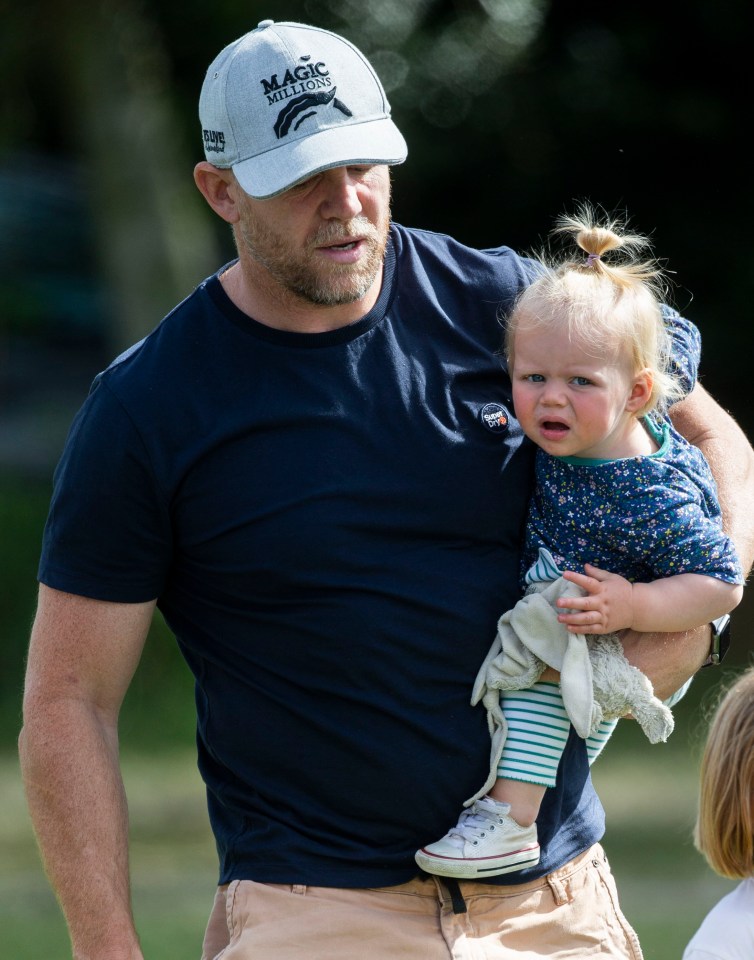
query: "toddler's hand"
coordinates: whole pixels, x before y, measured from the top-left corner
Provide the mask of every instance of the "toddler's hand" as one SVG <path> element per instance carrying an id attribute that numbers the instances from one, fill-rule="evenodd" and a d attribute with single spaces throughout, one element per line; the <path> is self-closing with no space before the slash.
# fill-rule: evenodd
<path id="1" fill-rule="evenodd" d="M 569 632 L 588 634 L 605 634 L 631 627 L 633 620 L 633 586 L 629 581 L 618 575 L 607 572 L 590 564 L 584 564 L 585 574 L 565 570 L 564 578 L 582 588 L 587 595 L 580 597 L 558 599 L 557 606 L 564 611 L 558 614 L 558 621 L 566 625 Z"/>

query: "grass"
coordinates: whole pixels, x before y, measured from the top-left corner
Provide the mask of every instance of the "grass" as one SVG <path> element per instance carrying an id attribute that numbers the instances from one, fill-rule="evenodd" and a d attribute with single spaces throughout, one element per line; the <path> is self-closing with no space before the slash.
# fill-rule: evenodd
<path id="1" fill-rule="evenodd" d="M 642 735 L 628 722 L 621 729 L 593 769 L 593 778 L 607 815 L 607 828 L 603 843 L 617 881 L 622 909 L 638 934 L 646 960 L 679 960 L 688 941 L 711 906 L 735 885 L 716 876 L 693 846 L 692 831 L 696 810 L 697 766 L 693 748 L 685 751 L 665 745 L 652 746 L 639 742 Z M 674 737 L 693 739 L 693 731 L 677 729 Z"/>
<path id="2" fill-rule="evenodd" d="M 181 960 L 198 956 L 216 880 L 214 845 L 207 826 L 204 796 L 192 753 L 184 747 L 193 741 L 191 679 L 174 642 L 158 616 L 122 713 L 125 777 L 131 811 L 133 900 L 146 958 Z M 635 724 L 623 723 L 594 769 L 594 778 L 607 813 L 606 849 L 618 884 L 623 910 L 639 934 L 647 960 L 677 960 L 707 910 L 734 885 L 715 877 L 690 842 L 696 800 L 696 745 L 700 735 L 699 717 L 706 699 L 727 671 L 703 670 L 686 699 L 676 708 L 677 728 L 668 745 L 649 747 Z M 3 955 L 18 960 L 67 960 L 71 955 L 60 911 L 42 872 L 22 794 L 14 748 L 19 723 L 23 660 L 34 603 L 36 561 L 49 492 L 47 484 L 0 481 L 0 569 L 0 621 L 5 639 L 0 646 L 0 878 L 0 925 Z M 754 601 L 746 599 L 735 615 L 735 658 L 739 668 L 751 655 L 747 636 L 754 636 Z"/>
<path id="3" fill-rule="evenodd" d="M 202 938 L 216 883 L 216 864 L 213 841 L 207 825 L 203 789 L 191 754 L 173 750 L 165 755 L 125 755 L 123 764 L 132 822 L 131 857 L 134 907 L 145 956 L 165 960 L 182 960 L 199 956 Z M 63 918 L 41 868 L 23 797 L 16 759 L 7 755 L 0 759 L 0 806 L 5 813 L 0 824 L 0 924 L 3 955 L 19 960 L 66 960 L 71 956 Z"/>
<path id="4" fill-rule="evenodd" d="M 624 911 L 640 936 L 646 960 L 677 960 L 704 914 L 733 884 L 715 877 L 694 849 L 690 837 L 695 813 L 696 763 L 692 746 L 702 689 L 686 708 L 689 718 L 679 721 L 674 744 L 649 747 L 634 724 L 624 723 L 594 769 L 594 778 L 607 812 L 608 828 L 604 844 L 617 880 Z M 191 752 L 174 748 L 163 752 L 126 752 L 123 763 L 132 823 L 132 872 L 135 914 L 146 956 L 168 960 L 197 957 L 214 890 L 216 872 L 213 842 L 206 821 L 204 794 Z M 71 956 L 61 915 L 41 869 L 23 798 L 15 756 L 0 757 L 0 806 L 5 813 L 0 825 L 0 927 L 3 931 L 3 954 L 18 960 L 64 960 Z M 699 685 L 712 686 L 713 677 Z"/>

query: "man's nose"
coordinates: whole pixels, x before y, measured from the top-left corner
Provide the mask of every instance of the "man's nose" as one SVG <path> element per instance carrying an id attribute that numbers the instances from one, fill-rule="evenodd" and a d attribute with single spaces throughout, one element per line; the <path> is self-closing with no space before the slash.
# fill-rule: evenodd
<path id="1" fill-rule="evenodd" d="M 320 205 L 321 215 L 326 219 L 333 219 L 348 220 L 357 216 L 362 212 L 362 205 L 358 192 L 358 181 L 351 173 L 347 167 L 338 167 L 325 172 L 322 182 L 323 199 Z"/>

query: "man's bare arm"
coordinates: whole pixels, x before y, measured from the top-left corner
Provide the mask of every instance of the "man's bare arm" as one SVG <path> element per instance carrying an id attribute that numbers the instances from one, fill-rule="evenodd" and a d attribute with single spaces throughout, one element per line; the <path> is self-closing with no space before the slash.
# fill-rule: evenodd
<path id="1" fill-rule="evenodd" d="M 24 723 L 19 742 L 20 759 L 29 808 L 47 873 L 66 917 L 75 960 L 142 960 L 131 911 L 128 857 L 128 816 L 120 768 L 117 724 L 120 707 L 140 657 L 154 610 L 154 603 L 130 604 L 103 602 L 67 594 L 42 586 L 30 644 L 24 699 Z"/>
<path id="2" fill-rule="evenodd" d="M 737 548 L 744 571 L 748 573 L 754 562 L 754 452 L 745 434 L 731 416 L 723 410 L 704 388 L 698 384 L 690 396 L 672 408 L 671 416 L 675 426 L 683 436 L 700 448 L 709 462 L 717 484 L 725 529 Z M 644 634 L 628 631 L 621 636 L 627 658 L 650 678 L 658 697 L 666 698 L 681 687 L 699 668 L 709 654 L 710 630 L 706 624 L 696 629 L 677 634 Z"/>
<path id="3" fill-rule="evenodd" d="M 725 530 L 735 543 L 745 574 L 749 572 L 754 564 L 754 452 L 747 437 L 729 413 L 723 410 L 701 385 L 697 385 L 692 394 L 671 409 L 671 418 L 677 430 L 692 443 L 700 448 L 709 462 L 716 480 Z"/>

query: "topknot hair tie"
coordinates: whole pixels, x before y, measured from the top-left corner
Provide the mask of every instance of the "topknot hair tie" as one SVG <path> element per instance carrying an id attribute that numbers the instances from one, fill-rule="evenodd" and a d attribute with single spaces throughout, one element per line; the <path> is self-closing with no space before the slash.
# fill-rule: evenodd
<path id="1" fill-rule="evenodd" d="M 600 254 L 594 253 L 589 253 L 586 258 L 584 265 L 588 267 L 601 260 Z"/>

